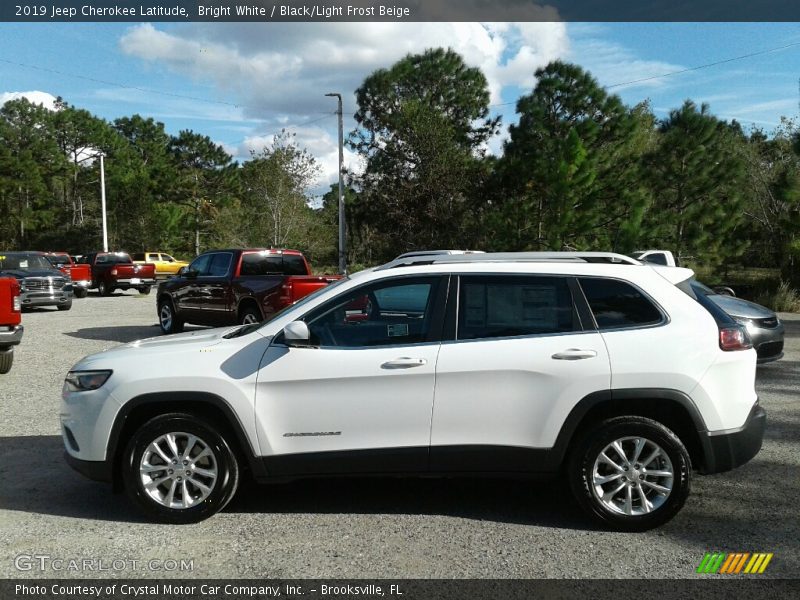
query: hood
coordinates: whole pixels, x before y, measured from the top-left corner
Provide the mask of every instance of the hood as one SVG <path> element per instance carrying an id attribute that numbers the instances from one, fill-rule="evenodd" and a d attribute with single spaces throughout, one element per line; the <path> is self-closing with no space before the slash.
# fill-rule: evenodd
<path id="1" fill-rule="evenodd" d="M 54 269 L 50 270 L 39 269 L 33 270 L 27 270 L 8 269 L 0 271 L 0 275 L 8 276 L 12 276 L 18 279 L 23 279 L 29 277 L 55 277 L 64 278 L 64 274 L 59 271 Z"/>
<path id="2" fill-rule="evenodd" d="M 771 310 L 758 304 L 736 297 L 718 294 L 708 296 L 714 303 L 731 316 L 753 319 L 761 319 L 774 317 L 775 313 Z"/>

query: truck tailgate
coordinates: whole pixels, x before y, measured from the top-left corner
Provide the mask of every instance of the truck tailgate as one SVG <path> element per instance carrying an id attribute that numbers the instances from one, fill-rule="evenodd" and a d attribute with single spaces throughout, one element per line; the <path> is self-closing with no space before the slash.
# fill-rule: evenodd
<path id="1" fill-rule="evenodd" d="M 283 284 L 286 296 L 288 296 L 288 303 L 292 303 L 317 290 L 328 285 L 333 282 L 343 278 L 340 276 L 334 276 L 326 275 L 324 276 L 288 276 Z"/>

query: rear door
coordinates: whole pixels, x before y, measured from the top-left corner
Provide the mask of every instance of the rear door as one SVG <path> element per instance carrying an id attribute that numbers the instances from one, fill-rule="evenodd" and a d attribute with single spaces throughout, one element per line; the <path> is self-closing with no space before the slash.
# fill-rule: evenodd
<path id="1" fill-rule="evenodd" d="M 461 275 L 457 285 L 457 302 L 449 305 L 448 311 L 454 310 L 452 340 L 443 342 L 437 365 L 431 437 L 431 470 L 436 471 L 538 471 L 542 450 L 552 447 L 563 422 L 576 403 L 590 393 L 610 388 L 609 358 L 601 335 L 581 316 L 572 296 L 579 292 L 573 279 L 566 276 L 504 275 Z"/>
<path id="2" fill-rule="evenodd" d="M 230 292 L 230 272 L 234 265 L 233 252 L 214 252 L 209 254 L 209 262 L 204 272 L 198 276 L 195 285 L 198 316 L 198 323 L 205 323 L 213 325 L 223 325 L 228 323 L 235 322 L 235 313 L 229 305 Z"/>

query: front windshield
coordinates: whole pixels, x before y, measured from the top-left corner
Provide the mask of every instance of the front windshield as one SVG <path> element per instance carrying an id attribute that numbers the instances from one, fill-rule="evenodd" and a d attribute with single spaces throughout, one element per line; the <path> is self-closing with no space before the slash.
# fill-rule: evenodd
<path id="1" fill-rule="evenodd" d="M 0 254 L 0 270 L 20 270 L 24 271 L 41 270 L 52 270 L 53 268 L 49 261 L 43 255 L 31 254 L 10 254 L 4 255 Z"/>

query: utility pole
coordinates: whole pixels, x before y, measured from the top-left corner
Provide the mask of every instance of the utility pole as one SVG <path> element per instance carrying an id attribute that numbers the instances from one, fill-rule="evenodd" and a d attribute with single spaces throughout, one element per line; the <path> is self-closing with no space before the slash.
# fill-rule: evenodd
<path id="1" fill-rule="evenodd" d="M 347 274 L 346 246 L 346 236 L 345 213 L 343 182 L 343 115 L 342 96 L 338 93 L 329 93 L 324 96 L 331 97 L 336 97 L 338 100 L 338 109 L 336 113 L 338 116 L 339 179 L 338 184 L 339 189 L 338 198 L 339 232 L 339 272 L 342 276 Z"/>
<path id="2" fill-rule="evenodd" d="M 102 221 L 103 237 L 103 248 L 104 252 L 108 252 L 107 218 L 106 203 L 105 177 L 104 174 L 104 153 L 99 153 L 100 163 L 100 172 L 101 194 Z"/>

